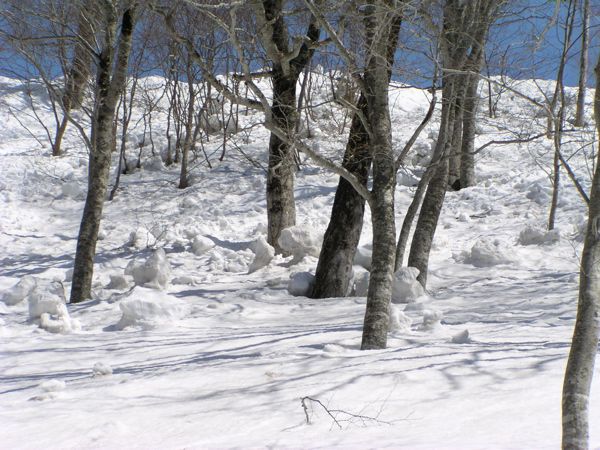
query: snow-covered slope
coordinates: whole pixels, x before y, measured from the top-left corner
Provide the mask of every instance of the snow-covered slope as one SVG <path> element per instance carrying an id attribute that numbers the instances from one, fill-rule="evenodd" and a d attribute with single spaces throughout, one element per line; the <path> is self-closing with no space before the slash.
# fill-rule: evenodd
<path id="1" fill-rule="evenodd" d="M 65 157 L 52 158 L 41 127 L 27 111 L 29 98 L 19 81 L 0 79 L 0 293 L 0 449 L 77 448 L 225 448 L 236 447 L 468 449 L 556 448 L 560 441 L 560 390 L 575 314 L 584 205 L 564 176 L 555 235 L 544 234 L 551 192 L 548 174 L 552 161 L 551 141 L 540 139 L 526 144 L 489 146 L 477 155 L 478 186 L 448 194 L 434 243 L 428 292 L 414 303 L 397 306 L 397 322 L 385 351 L 359 351 L 365 297 L 316 300 L 290 295 L 307 279 L 295 273 L 315 271 L 316 259 L 310 252 L 294 261 L 270 257 L 262 239 L 266 233 L 265 167 L 268 132 L 257 126 L 232 136 L 224 161 L 219 162 L 221 140 L 215 136 L 205 146 L 213 167 L 209 169 L 202 154 L 192 165 L 193 186 L 183 191 L 177 189 L 178 167 L 163 168 L 145 147 L 143 169 L 122 177 L 122 187 L 114 201 L 106 204 L 97 257 L 93 300 L 64 308 L 61 288 L 68 289 L 86 183 L 87 152 L 73 129 L 67 136 Z M 325 230 L 338 179 L 307 161 L 298 175 L 296 190 L 298 225 L 317 241 Z M 542 132 L 545 121 L 526 101 L 505 92 L 499 104 L 498 118 L 482 120 L 476 146 L 492 140 L 514 139 L 514 131 Z M 427 92 L 400 87 L 391 92 L 396 147 L 400 150 L 428 108 Z M 325 154 L 340 160 L 346 135 L 342 110 L 328 106 L 316 110 L 310 138 Z M 397 193 L 398 225 L 414 193 L 413 181 L 436 136 L 436 118 L 420 137 L 400 178 Z M 580 148 L 589 130 L 566 138 L 565 151 L 585 185 L 589 185 L 590 147 Z M 596 376 L 591 405 L 592 446 L 600 446 L 600 404 Z M 41 117 L 51 123 L 52 117 L 42 90 L 31 93 Z M 165 143 L 160 113 L 154 121 L 157 153 Z M 533 82 L 514 82 L 517 89 L 541 98 Z M 367 252 L 372 230 L 368 213 L 361 243 Z M 242 126 L 257 123 L 259 116 L 241 114 Z M 140 124 L 131 136 L 144 135 Z M 256 252 L 263 258 L 253 266 Z M 156 77 L 147 83 L 161 86 Z"/>

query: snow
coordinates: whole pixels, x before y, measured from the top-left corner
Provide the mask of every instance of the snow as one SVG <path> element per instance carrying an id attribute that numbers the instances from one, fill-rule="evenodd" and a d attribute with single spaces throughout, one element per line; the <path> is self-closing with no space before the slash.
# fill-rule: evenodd
<path id="1" fill-rule="evenodd" d="M 426 293 L 413 292 L 414 271 L 405 271 L 403 295 L 412 294 L 412 303 L 393 303 L 390 308 L 390 331 L 387 350 L 360 351 L 372 233 L 368 206 L 354 272 L 354 297 L 310 300 L 306 295 L 330 213 L 338 178 L 304 160 L 296 180 L 297 226 L 283 239 L 293 256 L 275 255 L 266 243 L 265 148 L 268 138 L 257 114 L 240 115 L 240 134 L 233 134 L 223 162 L 217 162 L 222 142 L 216 138 L 204 143 L 214 168 L 210 170 L 201 157 L 191 165 L 195 183 L 186 190 L 178 190 L 179 166 L 154 165 L 149 147 L 142 152 L 142 169 L 123 176 L 116 198 L 105 204 L 90 301 L 67 305 L 59 288 L 68 293 L 87 175 L 87 153 L 76 131 L 68 127 L 63 158 L 54 158 L 18 124 L 7 108 L 20 111 L 27 105 L 21 82 L 0 78 L 0 202 L 0 444 L 1 449 L 128 448 L 266 448 L 547 449 L 560 446 L 560 390 L 575 317 L 585 206 L 574 187 L 563 176 L 555 233 L 545 233 L 551 188 L 547 173 L 552 164 L 551 143 L 543 138 L 531 144 L 492 146 L 477 154 L 477 186 L 448 194 L 435 237 Z M 546 119 L 535 117 L 522 99 L 502 95 L 498 119 L 482 121 L 476 147 L 491 140 L 515 139 L 511 130 L 528 129 L 543 133 Z M 390 94 L 394 124 L 394 144 L 399 150 L 425 114 L 429 94 L 414 88 L 394 88 Z M 414 194 L 412 176 L 423 172 L 415 162 L 428 159 L 439 122 L 439 110 L 407 159 L 406 172 L 396 190 L 397 230 Z M 344 111 L 315 108 L 314 144 L 327 156 L 340 162 L 347 134 L 336 121 Z M 596 365 L 591 401 L 591 448 L 600 447 L 600 365 Z M 589 190 L 585 156 L 574 138 L 564 142 L 563 153 Z M 309 426 L 300 400 L 310 395 L 338 414 L 342 428 L 315 402 L 308 403 Z M 158 151 L 166 128 L 165 115 L 153 117 L 153 134 Z M 52 115 L 44 95 L 35 94 L 39 113 L 51 123 Z M 512 86 L 541 99 L 536 83 L 515 81 Z M 30 115 L 23 115 L 24 124 L 44 142 L 44 131 Z M 159 76 L 142 80 L 141 86 L 162 86 Z M 128 148 L 130 160 L 140 149 L 132 142 Z M 143 123 L 130 131 L 132 136 L 143 134 Z M 132 125 L 142 116 L 136 105 Z M 315 104 L 326 95 L 315 92 Z"/>
<path id="2" fill-rule="evenodd" d="M 411 303 L 417 301 L 418 298 L 426 294 L 423 287 L 417 280 L 420 270 L 414 267 L 403 267 L 394 273 L 392 289 L 392 303 Z"/>
<path id="3" fill-rule="evenodd" d="M 165 253 L 164 249 L 160 248 L 156 250 L 144 261 L 133 259 L 127 266 L 124 271 L 125 275 L 131 275 L 135 284 L 141 286 L 148 286 L 157 289 L 165 289 L 170 282 L 171 274 L 171 270 L 170 265 Z"/>

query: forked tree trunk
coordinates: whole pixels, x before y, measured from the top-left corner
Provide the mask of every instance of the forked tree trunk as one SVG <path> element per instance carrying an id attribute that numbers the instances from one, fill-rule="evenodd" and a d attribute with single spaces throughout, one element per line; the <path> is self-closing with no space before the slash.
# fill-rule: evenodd
<path id="1" fill-rule="evenodd" d="M 314 47 L 307 44 L 318 41 L 320 30 L 312 17 L 305 36 L 305 43 L 301 45 L 293 59 L 287 61 L 290 43 L 282 0 L 263 0 L 260 5 L 255 5 L 261 24 L 261 32 L 263 43 L 272 62 L 273 102 L 271 108 L 272 117 L 277 127 L 285 131 L 287 135 L 293 136 L 297 122 L 296 95 L 296 85 L 300 75 L 314 54 Z M 278 241 L 282 231 L 286 228 L 295 225 L 296 217 L 294 194 L 294 155 L 291 146 L 278 137 L 275 133 L 271 133 L 269 144 L 269 158 L 266 188 L 268 232 L 267 240 L 277 253 L 283 253 Z"/>
<path id="2" fill-rule="evenodd" d="M 340 177 L 332 209 L 331 218 L 325 234 L 317 267 L 312 295 L 313 298 L 343 297 L 349 294 L 354 256 L 359 242 L 363 224 L 365 201 L 346 180 Z M 362 114 L 354 114 L 351 125 L 343 162 L 343 166 L 356 176 L 366 187 L 371 163 L 371 156 L 368 133 L 360 117 L 368 118 L 367 100 L 362 92 L 356 107 Z M 396 13 L 390 34 L 387 49 L 388 83 L 390 78 L 402 22 L 402 14 Z"/>
<path id="3" fill-rule="evenodd" d="M 92 126 L 92 148 L 90 152 L 88 183 L 88 190 L 78 237 L 70 299 L 71 304 L 90 299 L 93 274 L 93 263 L 104 201 L 106 196 L 110 168 L 113 133 L 113 124 L 117 102 L 125 82 L 134 25 L 134 7 L 129 8 L 123 13 L 119 43 L 114 75 L 112 77 L 117 20 L 112 3 L 107 0 L 104 6 L 106 16 L 103 49 L 99 58 L 97 82 L 96 113 Z"/>
<path id="4" fill-rule="evenodd" d="M 325 233 L 315 275 L 315 281 L 312 293 L 313 298 L 343 297 L 349 294 L 354 256 L 359 242 L 363 224 L 365 201 L 345 179 L 340 177 L 333 204 L 330 222 Z M 371 163 L 368 134 L 358 114 L 354 114 L 352 121 L 350 131 L 343 162 L 343 166 L 357 177 L 360 182 L 366 187 Z M 368 116 L 366 98 L 361 94 L 357 106 L 364 118 Z"/>
<path id="5" fill-rule="evenodd" d="M 580 268 L 580 281 L 578 306 L 576 322 L 564 380 L 562 398 L 562 450 L 583 450 L 588 448 L 589 442 L 589 397 L 599 340 L 600 294 L 600 235 L 600 155 L 599 153 L 593 178 L 589 205 L 588 222 Z M 596 79 L 596 88 L 594 106 L 597 130 L 600 134 L 600 57 L 595 69 Z"/>

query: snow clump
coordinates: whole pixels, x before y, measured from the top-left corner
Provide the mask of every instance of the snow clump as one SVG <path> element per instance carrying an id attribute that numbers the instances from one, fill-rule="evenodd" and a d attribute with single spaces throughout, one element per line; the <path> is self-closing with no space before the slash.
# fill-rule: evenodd
<path id="1" fill-rule="evenodd" d="M 441 326 L 441 321 L 443 314 L 438 310 L 423 310 L 423 321 L 418 330 L 425 331 L 433 330 Z"/>
<path id="2" fill-rule="evenodd" d="M 298 272 L 291 275 L 290 278 L 287 289 L 289 294 L 293 296 L 308 296 L 312 290 L 314 284 L 315 276 L 309 272 Z"/>
<path id="3" fill-rule="evenodd" d="M 411 332 L 412 319 L 409 317 L 394 304 L 390 304 L 388 332 Z"/>
<path id="4" fill-rule="evenodd" d="M 268 244 L 264 236 L 259 236 L 250 246 L 255 255 L 254 259 L 250 265 L 248 270 L 248 274 L 254 272 L 268 265 L 274 257 L 275 251 L 273 247 Z"/>
<path id="5" fill-rule="evenodd" d="M 496 240 L 492 241 L 487 239 L 479 239 L 473 246 L 469 252 L 464 252 L 455 259 L 457 259 L 467 264 L 471 264 L 476 267 L 489 267 L 502 264 L 508 264 L 512 262 L 508 255 L 506 250 L 501 245 L 500 241 Z"/>
<path id="6" fill-rule="evenodd" d="M 560 232 L 556 229 L 548 231 L 544 230 L 537 229 L 531 226 L 528 226 L 519 233 L 518 243 L 525 246 L 530 245 L 547 245 L 557 243 L 560 239 Z"/>
<path id="7" fill-rule="evenodd" d="M 135 326 L 144 329 L 151 329 L 161 324 L 172 322 L 183 318 L 189 311 L 189 305 L 185 302 L 176 299 L 168 295 L 149 289 L 137 287 L 122 301 L 119 304 L 122 314 L 120 321 L 114 326 L 118 331 L 128 327 Z"/>
<path id="8" fill-rule="evenodd" d="M 470 343 L 471 341 L 469 337 L 469 333 L 468 329 L 466 329 L 452 336 L 451 341 L 452 343 L 461 344 Z"/>
<path id="9" fill-rule="evenodd" d="M 165 289 L 170 281 L 171 273 L 171 269 L 164 250 L 161 248 L 154 251 L 150 257 L 144 263 L 138 260 L 134 260 L 129 263 L 125 270 L 125 275 L 131 275 L 136 285 L 150 287 L 156 289 Z"/>
<path id="10" fill-rule="evenodd" d="M 100 362 L 99 362 L 95 364 L 94 365 L 92 369 L 93 377 L 108 376 L 112 375 L 113 371 L 112 367 L 104 363 Z"/>
<path id="11" fill-rule="evenodd" d="M 403 267 L 394 273 L 392 295 L 392 303 L 412 303 L 425 294 L 424 288 L 417 279 L 420 272 L 416 267 Z"/>
<path id="12" fill-rule="evenodd" d="M 361 266 L 367 270 L 371 270 L 372 256 L 372 250 L 368 248 L 362 247 L 358 247 L 356 250 L 353 262 L 354 265 Z"/>
<path id="13" fill-rule="evenodd" d="M 354 296 L 361 297 L 366 297 L 368 292 L 369 279 L 370 275 L 369 271 L 364 268 L 365 267 L 355 265 L 353 268 L 354 292 Z"/>
<path id="14" fill-rule="evenodd" d="M 30 275 L 24 277 L 16 284 L 3 293 L 2 298 L 2 302 L 9 306 L 12 306 L 17 304 L 24 300 L 36 286 L 37 282 L 36 278 Z"/>
<path id="15" fill-rule="evenodd" d="M 212 248 L 215 247 L 215 243 L 209 238 L 204 236 L 199 235 L 195 236 L 192 242 L 192 251 L 195 255 L 199 256 L 205 253 Z"/>
<path id="16" fill-rule="evenodd" d="M 306 256 L 319 257 L 320 250 L 322 243 L 314 230 L 307 225 L 303 226 L 296 225 L 285 229 L 281 232 L 278 242 L 283 252 L 293 255 L 293 261 L 300 261 Z"/>
<path id="17" fill-rule="evenodd" d="M 77 319 L 71 319 L 66 306 L 66 299 L 64 289 L 62 283 L 58 282 L 52 282 L 45 280 L 37 279 L 35 285 L 31 291 L 27 296 L 28 302 L 29 320 L 38 324 L 39 327 L 51 333 L 69 333 L 81 330 L 81 325 Z"/>

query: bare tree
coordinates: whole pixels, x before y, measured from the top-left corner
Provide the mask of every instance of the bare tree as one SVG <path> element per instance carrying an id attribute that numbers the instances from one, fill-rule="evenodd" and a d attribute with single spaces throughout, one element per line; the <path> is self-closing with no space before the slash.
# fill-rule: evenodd
<path id="1" fill-rule="evenodd" d="M 600 315 L 600 186 L 600 159 L 596 163 L 592 184 L 585 241 L 581 259 L 579 297 L 576 322 L 563 385 L 562 402 L 562 449 L 567 450 L 581 450 L 588 449 L 589 431 L 588 413 L 589 397 L 599 339 L 600 327 L 598 319 Z M 600 58 L 595 68 L 596 84 L 594 103 L 597 130 L 600 134 Z M 600 158 L 600 153 L 596 157 Z"/>
<path id="2" fill-rule="evenodd" d="M 584 122 L 585 104 L 585 98 L 587 78 L 588 64 L 590 24 L 590 0 L 583 0 L 582 9 L 582 21 L 581 46 L 579 72 L 578 91 L 576 107 L 576 112 L 574 126 L 579 127 L 583 126 Z"/>
<path id="3" fill-rule="evenodd" d="M 125 84 L 129 56 L 131 51 L 137 4 L 129 1 L 123 11 L 119 21 L 119 6 L 115 0 L 103 0 L 100 4 L 104 34 L 97 63 L 95 110 L 92 125 L 92 146 L 90 150 L 88 188 L 77 244 L 70 301 L 76 303 L 91 298 L 91 291 L 93 272 L 93 262 L 96 251 L 96 245 L 109 177 L 114 129 L 113 124 L 115 117 L 117 102 Z M 120 33 L 116 32 L 120 21 Z M 118 49 L 114 49 L 118 42 Z"/>

